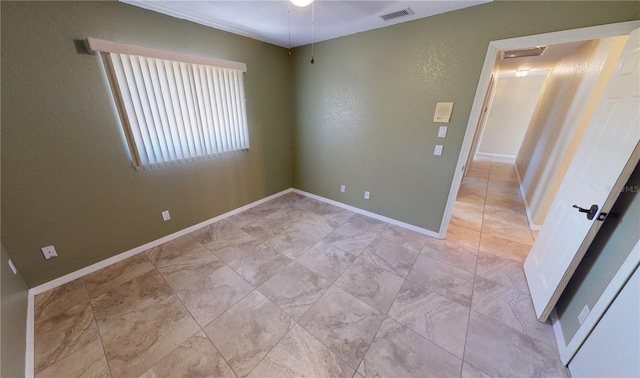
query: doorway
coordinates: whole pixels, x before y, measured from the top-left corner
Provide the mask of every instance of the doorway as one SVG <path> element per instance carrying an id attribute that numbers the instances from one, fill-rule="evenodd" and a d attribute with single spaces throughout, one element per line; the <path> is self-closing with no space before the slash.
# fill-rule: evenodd
<path id="1" fill-rule="evenodd" d="M 627 35 L 638 26 L 638 21 L 621 23 L 584 28 L 497 41 L 492 41 L 489 45 L 479 82 L 458 161 L 458 168 L 454 176 L 439 234 L 439 238 L 445 238 L 451 219 L 455 201 L 461 186 L 466 166 L 472 152 L 473 141 L 477 138 L 479 120 L 482 116 L 486 95 L 492 76 L 496 74 L 495 60 L 500 51 L 509 50 L 530 46 L 548 45 L 559 44 Z"/>

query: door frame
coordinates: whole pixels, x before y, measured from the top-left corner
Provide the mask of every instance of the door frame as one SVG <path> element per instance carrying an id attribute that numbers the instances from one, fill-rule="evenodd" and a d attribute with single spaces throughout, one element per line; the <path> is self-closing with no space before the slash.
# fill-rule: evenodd
<path id="1" fill-rule="evenodd" d="M 543 45 L 556 44 L 627 35 L 640 26 L 640 21 L 631 21 L 595 26 L 527 36 L 493 41 L 489 43 L 471 111 L 469 117 L 461 149 L 459 155 L 444 214 L 440 227 L 438 237 L 444 239 L 450 222 L 456 197 L 460 188 L 465 169 L 465 165 L 468 160 L 479 120 L 482 115 L 482 109 L 485 95 L 492 73 L 495 60 L 500 51 L 521 48 Z"/>

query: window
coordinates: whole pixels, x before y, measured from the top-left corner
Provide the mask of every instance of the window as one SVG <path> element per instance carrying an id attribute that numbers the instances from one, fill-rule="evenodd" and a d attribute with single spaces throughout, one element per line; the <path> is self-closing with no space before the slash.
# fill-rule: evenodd
<path id="1" fill-rule="evenodd" d="M 136 167 L 148 167 L 170 162 L 203 157 L 225 152 L 249 149 L 249 143 L 243 80 L 243 74 L 246 70 L 246 64 L 174 53 L 96 39 L 88 37 L 89 50 L 101 52 L 121 119 L 133 162 Z"/>

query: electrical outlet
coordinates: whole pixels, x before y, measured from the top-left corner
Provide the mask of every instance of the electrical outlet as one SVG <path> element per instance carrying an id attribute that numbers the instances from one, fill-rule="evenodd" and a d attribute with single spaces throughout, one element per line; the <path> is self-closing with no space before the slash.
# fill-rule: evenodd
<path id="1" fill-rule="evenodd" d="M 439 156 L 443 155 L 442 154 L 443 149 L 443 145 L 436 145 L 434 151 L 434 155 Z"/>
<path id="2" fill-rule="evenodd" d="M 49 245 L 51 246 L 42 247 L 41 250 L 43 254 L 45 259 L 50 259 L 54 257 L 57 257 L 58 255 L 55 249 L 54 245 Z"/>
<path id="3" fill-rule="evenodd" d="M 445 138 L 446 136 L 447 131 L 447 127 L 445 126 L 441 126 L 439 127 L 438 136 L 440 138 Z"/>
<path id="4" fill-rule="evenodd" d="M 578 315 L 578 318 L 579 324 L 582 324 L 590 312 L 588 305 L 585 305 L 581 311 Z"/>
<path id="5" fill-rule="evenodd" d="M 344 193 L 346 191 L 346 187 L 345 185 L 341 185 L 340 190 L 341 193 Z"/>
<path id="6" fill-rule="evenodd" d="M 168 210 L 162 211 L 162 217 L 164 222 L 165 220 L 165 222 L 171 219 L 170 214 Z"/>
<path id="7" fill-rule="evenodd" d="M 370 197 L 370 193 L 369 191 L 365 191 L 364 194 L 364 199 L 367 199 L 367 201 Z"/>

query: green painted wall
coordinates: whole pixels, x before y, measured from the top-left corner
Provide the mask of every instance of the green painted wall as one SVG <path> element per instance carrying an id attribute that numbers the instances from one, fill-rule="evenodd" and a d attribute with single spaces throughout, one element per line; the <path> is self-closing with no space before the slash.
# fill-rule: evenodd
<path id="1" fill-rule="evenodd" d="M 640 170 L 637 165 L 634 171 L 611 210 L 611 213 L 618 214 L 618 218 L 605 221 L 575 272 L 557 304 L 556 308 L 563 335 L 567 343 L 573 338 L 580 327 L 578 316 L 586 304 L 592 309 L 639 239 L 640 219 Z"/>
<path id="2" fill-rule="evenodd" d="M 293 70 L 294 100 L 294 184 L 296 188 L 438 232 L 446 203 L 489 41 L 636 19 L 640 18 L 640 4 L 636 2 L 593 2 L 527 1 L 505 2 L 500 1 L 315 44 L 314 51 L 315 64 L 310 65 L 311 48 L 307 46 L 295 50 Z M 437 138 L 438 124 L 432 123 L 436 102 L 452 100 L 455 104 L 446 139 Z M 444 154 L 440 157 L 433 156 L 435 144 L 444 144 Z M 371 191 L 371 200 L 363 200 L 364 190 Z M 345 193 L 338 191 L 342 183 L 348 187 Z"/>
<path id="3" fill-rule="evenodd" d="M 0 358 L 1 362 L 0 371 L 0 376 L 5 377 L 19 377 L 24 376 L 25 368 L 26 332 L 28 289 L 19 272 L 17 275 L 12 272 L 8 264 L 9 256 L 4 245 L 2 245 L 0 263 L 1 308 L 0 315 L 1 321 L 0 332 L 2 336 L 0 348 L 1 353 Z"/>
<path id="4" fill-rule="evenodd" d="M 1 1 L 2 189 L 2 240 L 29 287 L 38 285 L 285 189 L 292 187 L 292 126 L 290 108 L 290 62 L 287 50 L 275 46 L 116 2 L 11 2 Z M 251 148 L 248 152 L 230 154 L 207 160 L 138 172 L 131 168 L 120 126 L 98 56 L 78 54 L 73 41 L 93 37 L 247 63 L 245 84 Z M 47 261 L 43 259 L 39 248 L 50 244 L 56 245 L 60 257 Z M 160 212 L 169 209 L 172 220 L 163 223 Z"/>

